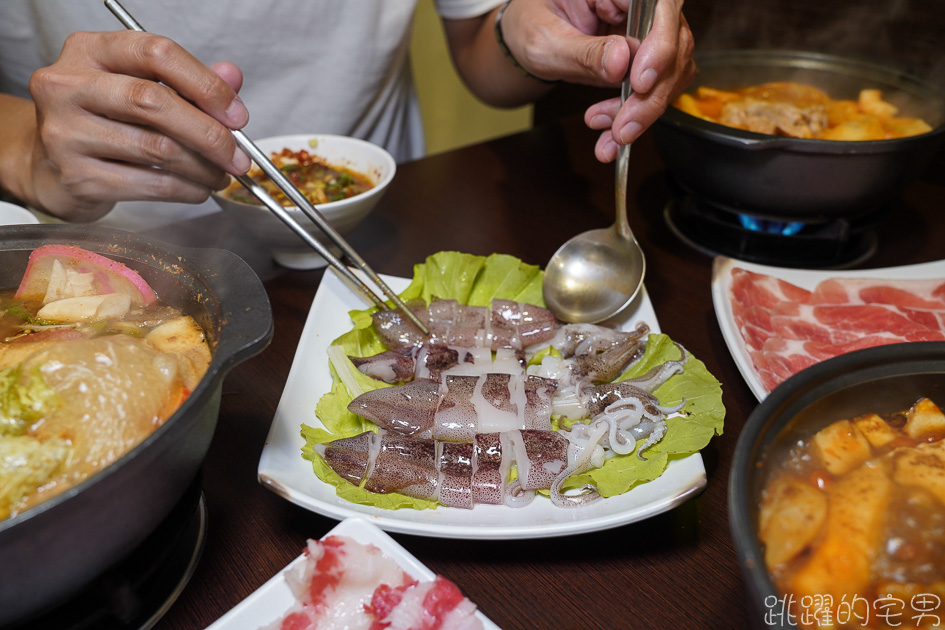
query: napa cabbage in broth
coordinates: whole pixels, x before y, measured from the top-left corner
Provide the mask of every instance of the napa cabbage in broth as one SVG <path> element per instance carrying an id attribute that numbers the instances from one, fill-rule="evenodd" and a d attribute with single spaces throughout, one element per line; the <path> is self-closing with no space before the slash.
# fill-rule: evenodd
<path id="1" fill-rule="evenodd" d="M 210 364 L 210 352 L 204 332 L 194 320 L 175 307 L 163 304 L 138 275 L 123 265 L 78 248 L 54 245 L 35 249 L 19 289 L 0 293 L 0 519 L 12 516 L 75 485 L 122 457 L 170 417 L 201 379 Z"/>

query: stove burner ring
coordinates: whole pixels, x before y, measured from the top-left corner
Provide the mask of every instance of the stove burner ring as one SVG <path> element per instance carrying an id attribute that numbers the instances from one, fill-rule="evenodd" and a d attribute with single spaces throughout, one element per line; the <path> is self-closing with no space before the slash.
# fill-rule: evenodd
<path id="1" fill-rule="evenodd" d="M 748 262 L 793 268 L 841 269 L 857 265 L 875 254 L 878 241 L 873 229 L 886 214 L 886 209 L 871 216 L 853 220 L 838 218 L 827 221 L 810 223 L 769 219 L 711 205 L 677 188 L 664 208 L 664 217 L 671 230 L 684 242 L 695 249 L 710 256 L 722 255 Z"/>

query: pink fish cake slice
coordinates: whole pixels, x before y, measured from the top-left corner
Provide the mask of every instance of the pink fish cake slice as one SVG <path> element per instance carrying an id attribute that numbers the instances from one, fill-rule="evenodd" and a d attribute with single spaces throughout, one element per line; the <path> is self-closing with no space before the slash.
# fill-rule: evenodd
<path id="1" fill-rule="evenodd" d="M 155 292 L 138 273 L 123 264 L 96 253 L 71 245 L 52 244 L 39 247 L 31 253 L 27 267 L 15 296 L 24 299 L 41 299 L 45 296 L 56 260 L 65 268 L 83 274 L 93 273 L 93 285 L 96 294 L 123 293 L 129 296 L 133 305 L 147 305 L 157 299 Z"/>

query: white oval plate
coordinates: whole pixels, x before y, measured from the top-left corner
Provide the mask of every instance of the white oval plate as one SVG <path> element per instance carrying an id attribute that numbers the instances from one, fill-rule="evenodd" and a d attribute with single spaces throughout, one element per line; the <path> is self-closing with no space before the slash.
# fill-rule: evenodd
<path id="1" fill-rule="evenodd" d="M 769 393 L 762 384 L 743 339 L 734 320 L 729 293 L 733 268 L 739 268 L 780 279 L 805 289 L 812 290 L 822 281 L 831 278 L 924 279 L 945 278 L 945 260 L 897 267 L 841 271 L 833 270 L 809 270 L 775 267 L 740 261 L 726 257 L 716 257 L 713 264 L 712 291 L 714 309 L 726 344 L 741 374 L 758 400 L 762 401 Z"/>
<path id="2" fill-rule="evenodd" d="M 468 539 L 517 539 L 550 537 L 602 530 L 641 520 L 671 509 L 699 492 L 707 482 L 703 461 L 699 452 L 671 462 L 662 475 L 621 495 L 604 499 L 579 508 L 559 508 L 540 498 L 521 508 L 479 504 L 470 510 L 442 507 L 432 510 L 386 510 L 352 503 L 336 496 L 334 487 L 321 481 L 314 473 L 310 462 L 301 457 L 304 440 L 299 432 L 301 424 L 323 427 L 314 411 L 319 398 L 330 390 L 331 382 L 326 349 L 332 341 L 352 328 L 347 312 L 366 308 L 364 301 L 329 268 L 319 287 L 308 316 L 289 375 L 259 462 L 258 477 L 262 484 L 290 501 L 323 515 L 338 519 L 361 516 L 386 531 L 445 538 Z M 630 329 L 640 321 L 646 322 L 653 332 L 660 332 L 655 314 L 644 289 L 620 317 L 606 324 Z M 401 291 L 409 285 L 408 279 L 382 276 L 394 291 Z"/>

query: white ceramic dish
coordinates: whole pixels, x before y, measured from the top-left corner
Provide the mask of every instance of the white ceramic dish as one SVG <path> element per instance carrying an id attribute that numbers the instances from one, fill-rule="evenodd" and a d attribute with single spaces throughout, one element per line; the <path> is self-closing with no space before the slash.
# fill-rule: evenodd
<path id="1" fill-rule="evenodd" d="M 0 201 L 0 225 L 9 225 L 32 224 L 40 223 L 38 217 L 29 210 L 21 206 L 11 203 Z"/>
<path id="2" fill-rule="evenodd" d="M 293 151 L 305 150 L 326 160 L 333 165 L 344 167 L 365 175 L 374 181 L 374 187 L 364 193 L 341 200 L 317 205 L 317 209 L 333 228 L 343 236 L 355 228 L 374 208 L 385 192 L 396 172 L 396 164 L 392 156 L 380 146 L 352 137 L 323 134 L 299 134 L 264 138 L 255 141 L 256 146 L 267 155 L 287 148 Z M 273 259 L 282 266 L 294 269 L 311 269 L 325 266 L 328 262 L 319 255 L 276 216 L 262 205 L 239 202 L 213 192 L 213 198 L 222 209 L 230 214 L 270 246 Z M 288 208 L 289 214 L 320 242 L 331 247 L 336 255 L 340 253 L 309 218 L 296 205 Z"/>
<path id="3" fill-rule="evenodd" d="M 278 620 L 291 608 L 295 601 L 284 575 L 298 564 L 305 560 L 302 554 L 271 579 L 223 616 L 209 626 L 207 630 L 258 630 Z M 326 536 L 332 535 L 345 536 L 364 544 L 373 544 L 402 567 L 404 571 L 419 581 L 428 581 L 435 578 L 435 574 L 384 532 L 363 519 L 351 518 L 343 521 L 333 528 Z M 475 615 L 481 620 L 486 630 L 498 630 L 500 629 L 479 610 Z"/>
<path id="4" fill-rule="evenodd" d="M 830 270 L 808 270 L 774 267 L 740 261 L 725 257 L 716 257 L 713 264 L 712 285 L 713 305 L 725 342 L 741 374 L 758 400 L 764 400 L 768 394 L 757 374 L 744 341 L 734 322 L 729 294 L 733 269 L 739 268 L 774 277 L 811 291 L 823 280 L 834 277 L 896 279 L 928 279 L 945 277 L 945 260 L 913 265 L 895 267 L 844 271 Z"/>
<path id="5" fill-rule="evenodd" d="M 308 316 L 289 375 L 259 462 L 258 475 L 260 482 L 286 499 L 313 511 L 339 520 L 360 515 L 387 531 L 456 539 L 517 539 L 550 537 L 601 530 L 641 520 L 670 509 L 699 492 L 708 482 L 700 453 L 672 462 L 659 478 L 641 485 L 622 495 L 608 498 L 580 508 L 566 509 L 554 507 L 550 501 L 539 499 L 520 509 L 481 504 L 470 510 L 441 507 L 435 510 L 386 510 L 351 503 L 336 496 L 334 487 L 319 480 L 312 470 L 311 463 L 301 457 L 301 423 L 322 427 L 314 412 L 317 400 L 330 389 L 331 380 L 327 357 L 327 346 L 336 338 L 352 328 L 347 311 L 366 308 L 362 300 L 329 269 L 321 283 Z M 654 332 L 659 332 L 657 320 L 644 288 L 641 294 L 618 320 L 608 323 L 631 328 L 641 320 L 647 322 Z M 407 279 L 384 276 L 394 291 L 402 291 L 408 284 Z"/>

